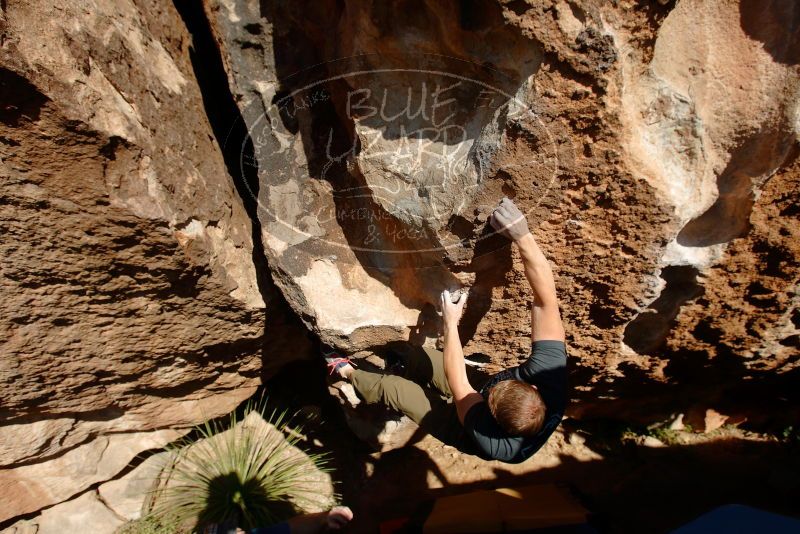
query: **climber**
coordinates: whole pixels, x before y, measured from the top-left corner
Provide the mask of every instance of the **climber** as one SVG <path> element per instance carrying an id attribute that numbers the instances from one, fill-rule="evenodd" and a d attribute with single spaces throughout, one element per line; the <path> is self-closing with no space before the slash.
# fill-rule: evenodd
<path id="1" fill-rule="evenodd" d="M 561 320 L 553 275 L 547 260 L 529 230 L 525 217 L 511 200 L 504 198 L 491 214 L 490 224 L 497 232 L 517 243 L 522 259 L 525 275 L 533 290 L 531 355 L 522 365 L 502 371 L 492 377 L 477 391 L 470 385 L 457 326 L 466 302 L 466 293 L 462 292 L 454 303 L 448 290 L 443 291 L 439 302 L 443 318 L 444 352 L 408 345 L 396 355 L 405 376 L 374 373 L 356 369 L 348 358 L 341 357 L 329 348 L 322 349 L 332 373 L 352 382 L 354 388 L 367 403 L 380 402 L 403 413 L 444 442 L 488 460 L 494 459 L 509 463 L 519 463 L 533 455 L 546 441 L 558 425 L 564 413 L 567 397 L 565 332 Z M 427 393 L 418 383 L 433 386 L 441 395 Z"/>

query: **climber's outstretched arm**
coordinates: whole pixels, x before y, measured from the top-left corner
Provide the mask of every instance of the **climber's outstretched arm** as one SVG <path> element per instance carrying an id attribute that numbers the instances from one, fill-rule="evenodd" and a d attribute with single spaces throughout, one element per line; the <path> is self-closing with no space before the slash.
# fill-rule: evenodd
<path id="1" fill-rule="evenodd" d="M 558 301 L 552 271 L 548 262 L 534 238 L 532 234 L 528 234 L 517 241 L 523 260 L 525 274 L 533 290 L 534 296 L 532 308 L 532 341 L 547 340 L 555 340 L 564 341 L 565 333 L 560 314 Z"/>
<path id="2" fill-rule="evenodd" d="M 444 326 L 444 336 L 443 359 L 444 372 L 456 406 L 459 419 L 463 425 L 464 419 L 470 408 L 484 399 L 475 391 L 470 384 L 467 376 L 462 347 L 457 327 L 466 299 L 466 294 L 462 293 L 457 303 L 452 303 L 450 292 L 444 291 L 441 296 L 440 307 L 441 307 Z"/>
<path id="3" fill-rule="evenodd" d="M 551 268 L 543 253 L 530 232 L 524 215 L 511 200 L 504 198 L 492 214 L 490 223 L 498 232 L 515 242 L 518 246 L 522 257 L 525 275 L 530 284 L 534 294 L 532 309 L 532 341 L 547 340 L 565 340 L 565 333 L 560 314 L 555 285 Z"/>

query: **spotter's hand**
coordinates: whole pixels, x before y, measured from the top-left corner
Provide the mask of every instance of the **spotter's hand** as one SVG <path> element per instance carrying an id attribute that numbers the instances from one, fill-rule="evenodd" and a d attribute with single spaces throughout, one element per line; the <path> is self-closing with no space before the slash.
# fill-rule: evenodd
<path id="1" fill-rule="evenodd" d="M 353 513 L 349 507 L 343 506 L 337 506 L 328 511 L 326 525 L 329 530 L 338 531 L 347 525 L 353 518 Z"/>

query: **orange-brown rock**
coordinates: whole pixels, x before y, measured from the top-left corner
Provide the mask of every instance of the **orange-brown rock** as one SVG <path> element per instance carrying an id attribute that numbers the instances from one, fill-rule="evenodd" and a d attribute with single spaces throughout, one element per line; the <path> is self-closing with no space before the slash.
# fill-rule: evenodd
<path id="1" fill-rule="evenodd" d="M 3 3 L 0 13 L 0 229 L 0 387 L 0 522 L 64 501 L 90 486 L 113 477 L 143 450 L 161 447 L 192 425 L 227 412 L 257 389 L 261 367 L 265 306 L 253 261 L 252 224 L 237 194 L 211 130 L 189 58 L 190 37 L 170 2 L 32 2 Z"/>
<path id="2" fill-rule="evenodd" d="M 503 195 L 511 196 L 528 214 L 533 231 L 555 268 L 569 342 L 578 413 L 636 394 L 683 402 L 748 377 L 775 377 L 794 371 L 798 362 L 796 157 L 799 122 L 800 9 L 791 1 L 758 2 L 732 0 L 661 2 L 546 1 L 542 2 L 319 2 L 311 9 L 300 4 L 205 0 L 206 10 L 255 147 L 247 161 L 258 170 L 262 239 L 274 278 L 289 303 L 323 339 L 346 350 L 379 351 L 389 341 L 434 342 L 438 323 L 431 304 L 442 287 L 468 285 L 471 291 L 461 331 L 467 354 L 486 353 L 497 366 L 518 362 L 529 348 L 529 291 L 515 250 L 487 234 L 487 213 Z"/>
<path id="3" fill-rule="evenodd" d="M 468 356 L 488 355 L 489 370 L 519 362 L 529 349 L 531 295 L 516 250 L 486 228 L 487 214 L 502 196 L 510 196 L 527 213 L 533 232 L 555 267 L 570 349 L 575 415 L 679 413 L 694 405 L 713 406 L 722 413 L 746 413 L 748 394 L 726 395 L 726 387 L 787 392 L 798 367 L 798 135 L 800 131 L 800 7 L 790 0 L 618 0 L 471 0 L 270 2 L 130 0 L 50 3 L 34 0 L 0 3 L 0 232 L 0 335 L 0 465 L 3 479 L 31 490 L 0 501 L 0 524 L 63 501 L 69 509 L 102 504 L 95 488 L 138 451 L 135 442 L 107 455 L 102 445 L 137 435 L 149 449 L 199 421 L 224 413 L 255 391 L 259 375 L 308 350 L 310 345 L 283 300 L 311 331 L 340 349 L 366 356 L 398 341 L 434 344 L 439 326 L 433 303 L 443 287 L 468 286 L 470 300 L 460 330 Z M 65 464 L 77 474 L 39 489 L 25 480 L 54 480 Z M 99 468 L 73 460 L 83 450 L 110 461 Z M 771 413 L 790 413 L 791 403 L 776 395 Z M 242 119 L 250 138 L 226 137 Z"/>

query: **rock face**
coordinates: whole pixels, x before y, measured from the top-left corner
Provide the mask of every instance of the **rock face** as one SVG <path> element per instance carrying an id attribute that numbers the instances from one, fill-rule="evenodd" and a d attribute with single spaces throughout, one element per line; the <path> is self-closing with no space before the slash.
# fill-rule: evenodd
<path id="1" fill-rule="evenodd" d="M 585 399 L 612 398 L 673 384 L 718 384 L 793 371 L 798 362 L 797 259 L 797 145 L 799 125 L 800 9 L 792 1 L 632 2 L 571 1 L 521 2 L 318 2 L 311 8 L 296 3 L 204 1 L 230 81 L 253 141 L 253 150 L 243 152 L 241 165 L 258 170 L 259 185 L 249 192 L 258 200 L 263 245 L 275 280 L 289 303 L 324 340 L 348 351 L 378 351 L 397 339 L 431 343 L 438 327 L 431 303 L 443 286 L 466 285 L 471 291 L 461 331 L 467 354 L 483 353 L 497 366 L 518 362 L 529 348 L 529 293 L 516 252 L 486 229 L 486 214 L 504 194 L 526 210 L 535 235 L 555 267 L 572 357 L 573 383 Z"/>
<path id="2" fill-rule="evenodd" d="M 3 531 L 12 534 L 55 534 L 78 531 L 88 528 L 101 534 L 113 534 L 123 523 L 139 519 L 149 510 L 150 501 L 158 488 L 168 486 L 171 480 L 168 475 L 173 467 L 173 453 L 165 451 L 151 456 L 120 478 L 105 483 L 70 500 L 49 508 L 33 519 L 18 521 Z M 302 479 L 292 481 L 297 492 L 292 503 L 297 509 L 307 512 L 317 512 L 329 509 L 335 501 L 333 486 L 330 475 L 319 468 L 300 448 L 286 440 L 284 434 L 254 410 L 234 427 L 212 437 L 219 447 L 225 448 L 223 440 L 229 439 L 232 432 L 246 432 L 257 442 L 269 442 L 274 444 L 282 458 L 302 467 L 304 475 Z M 210 440 L 202 439 L 193 443 L 190 450 L 206 451 L 198 454 L 209 454 Z"/>
<path id="3" fill-rule="evenodd" d="M 158 448 L 180 435 L 178 430 L 230 411 L 258 387 L 269 286 L 258 288 L 251 225 L 213 136 L 189 58 L 190 37 L 171 3 L 156 1 L 50 3 L 34 1 L 2 5 L 0 61 L 0 175 L 1 272 L 0 325 L 0 522 L 61 502 L 92 485 L 114 477 L 141 451 Z"/>
<path id="4" fill-rule="evenodd" d="M 359 356 L 381 351 L 394 342 L 434 343 L 439 326 L 433 303 L 443 287 L 469 287 L 469 302 L 460 330 L 467 355 L 487 355 L 488 370 L 518 362 L 530 348 L 529 292 L 516 250 L 486 228 L 487 214 L 502 196 L 512 197 L 528 215 L 532 230 L 555 267 L 569 341 L 575 398 L 572 413 L 614 411 L 643 393 L 665 407 L 668 395 L 705 398 L 728 384 L 797 376 L 800 317 L 797 283 L 800 102 L 800 8 L 791 0 L 512 1 L 466 0 L 285 2 L 216 0 L 171 3 L 163 0 L 30 1 L 0 3 L 0 232 L 0 335 L 0 489 L 0 526 L 59 503 L 97 508 L 103 494 L 95 489 L 144 449 L 158 448 L 195 423 L 225 413 L 256 390 L 259 374 L 307 351 L 310 345 L 282 301 L 322 340 Z M 225 135 L 240 118 L 250 133 L 244 140 Z"/>

